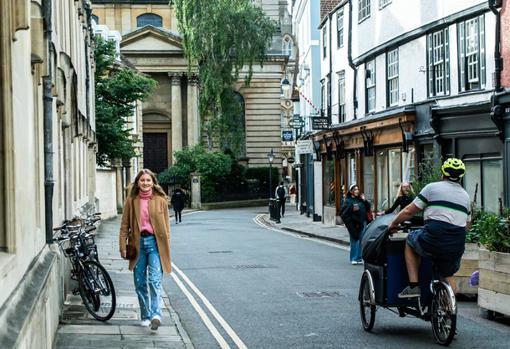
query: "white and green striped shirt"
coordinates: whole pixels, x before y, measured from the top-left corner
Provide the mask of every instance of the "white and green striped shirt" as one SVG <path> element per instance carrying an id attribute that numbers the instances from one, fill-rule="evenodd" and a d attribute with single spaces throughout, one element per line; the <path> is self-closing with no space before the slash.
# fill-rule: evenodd
<path id="1" fill-rule="evenodd" d="M 460 184 L 447 180 L 433 183 L 426 185 L 412 203 L 424 211 L 424 220 L 432 220 L 444 222 L 461 227 L 465 227 L 470 218 L 470 211 L 469 213 L 470 202 L 469 195 Z"/>

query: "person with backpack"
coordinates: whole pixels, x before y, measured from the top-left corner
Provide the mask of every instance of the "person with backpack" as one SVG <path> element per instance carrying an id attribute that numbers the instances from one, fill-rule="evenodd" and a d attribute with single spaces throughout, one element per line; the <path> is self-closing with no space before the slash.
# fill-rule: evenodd
<path id="1" fill-rule="evenodd" d="M 285 205 L 288 194 L 287 189 L 284 185 L 284 184 L 283 180 L 277 188 L 276 187 L 275 195 L 279 206 L 278 207 L 280 211 L 281 215 L 281 217 L 284 217 L 285 211 Z"/>

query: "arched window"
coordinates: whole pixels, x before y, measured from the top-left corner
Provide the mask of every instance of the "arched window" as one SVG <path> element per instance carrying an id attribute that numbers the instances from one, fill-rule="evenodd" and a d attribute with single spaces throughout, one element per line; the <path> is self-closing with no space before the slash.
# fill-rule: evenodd
<path id="1" fill-rule="evenodd" d="M 138 28 L 143 27 L 147 25 L 151 25 L 155 27 L 162 27 L 162 17 L 156 14 L 150 13 L 146 13 L 137 17 L 137 26 Z"/>
<path id="2" fill-rule="evenodd" d="M 283 37 L 282 42 L 282 53 L 287 56 L 291 57 L 293 53 L 293 43 L 292 38 L 288 35 L 287 35 Z"/>
<path id="3" fill-rule="evenodd" d="M 97 15 L 92 14 L 91 17 L 93 21 L 95 21 L 96 24 L 99 24 L 99 19 Z"/>

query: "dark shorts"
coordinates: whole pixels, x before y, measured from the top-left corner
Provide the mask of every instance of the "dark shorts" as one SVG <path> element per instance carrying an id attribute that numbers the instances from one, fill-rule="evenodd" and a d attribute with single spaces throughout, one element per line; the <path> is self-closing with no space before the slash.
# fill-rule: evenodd
<path id="1" fill-rule="evenodd" d="M 461 257 L 455 258 L 452 259 L 451 255 L 447 255 L 443 254 L 438 249 L 438 253 L 432 254 L 426 251 L 420 243 L 420 235 L 425 233 L 425 229 L 419 229 L 415 230 L 408 234 L 407 240 L 407 244 L 419 255 L 423 257 L 429 258 L 433 261 L 439 272 L 442 277 L 447 277 L 452 276 L 459 270 L 461 261 Z"/>

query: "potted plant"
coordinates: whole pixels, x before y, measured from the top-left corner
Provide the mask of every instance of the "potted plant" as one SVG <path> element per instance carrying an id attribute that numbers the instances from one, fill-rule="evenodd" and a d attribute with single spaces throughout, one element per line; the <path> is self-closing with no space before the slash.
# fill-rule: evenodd
<path id="1" fill-rule="evenodd" d="M 510 315 L 510 216 L 508 212 L 501 216 L 491 213 L 486 213 L 483 217 L 478 219 L 477 223 L 480 234 L 479 239 L 482 246 L 480 249 L 478 301 L 479 306 L 494 312 Z"/>

